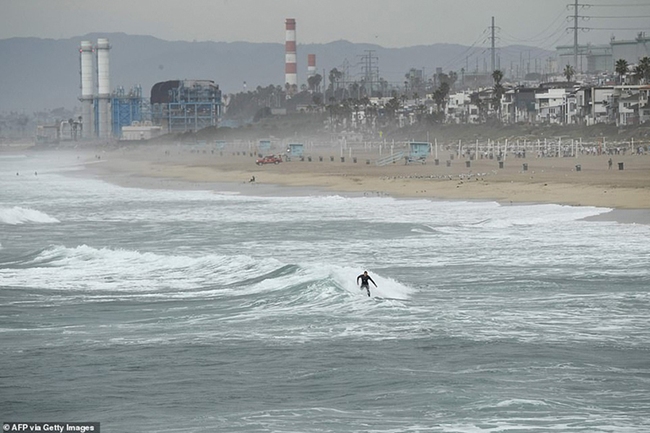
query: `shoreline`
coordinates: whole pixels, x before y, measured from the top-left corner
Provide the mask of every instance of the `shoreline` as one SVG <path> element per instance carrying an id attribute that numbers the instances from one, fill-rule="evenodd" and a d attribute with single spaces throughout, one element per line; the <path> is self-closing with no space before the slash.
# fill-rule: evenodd
<path id="1" fill-rule="evenodd" d="M 255 165 L 256 156 L 249 152 L 201 152 L 175 145 L 147 145 L 103 150 L 99 159 L 86 161 L 85 172 L 103 180 L 126 187 L 176 189 L 207 189 L 219 192 L 260 195 L 291 195 L 342 194 L 353 197 L 374 196 L 438 200 L 493 201 L 503 205 L 536 203 L 606 208 L 612 210 L 591 219 L 650 224 L 650 155 L 617 155 L 611 159 L 624 164 L 625 170 L 607 169 L 608 155 L 556 158 L 507 158 L 500 170 L 497 160 L 451 160 L 451 167 L 444 163 L 409 164 L 399 163 L 378 167 L 371 158 L 377 155 L 359 154 L 356 163 L 331 157 L 338 149 L 323 149 L 309 161 L 292 161 L 260 166 Z M 255 182 L 248 181 L 254 176 Z"/>
<path id="2" fill-rule="evenodd" d="M 27 153 L 38 152 L 75 155 L 83 169 L 76 175 L 94 177 L 120 186 L 148 189 L 193 190 L 211 190 L 221 193 L 256 195 L 288 195 L 341 194 L 351 197 L 373 196 L 435 200 L 492 201 L 503 205 L 530 204 L 553 204 L 575 206 L 592 206 L 611 210 L 589 220 L 608 220 L 626 223 L 650 224 L 650 155 L 610 155 L 540 158 L 522 158 L 506 157 L 501 168 L 495 159 L 483 159 L 467 161 L 451 158 L 436 165 L 429 159 L 426 164 L 407 164 L 400 162 L 381 167 L 374 164 L 378 155 L 359 152 L 355 162 L 332 157 L 341 149 L 325 148 L 311 151 L 313 158 L 259 166 L 255 164 L 256 155 L 246 151 L 199 151 L 189 146 L 140 144 L 124 146 L 61 150 L 28 150 Z M 607 169 L 607 162 L 610 157 L 617 163 L 624 163 L 625 170 Z M 255 182 L 248 181 L 254 176 Z"/>

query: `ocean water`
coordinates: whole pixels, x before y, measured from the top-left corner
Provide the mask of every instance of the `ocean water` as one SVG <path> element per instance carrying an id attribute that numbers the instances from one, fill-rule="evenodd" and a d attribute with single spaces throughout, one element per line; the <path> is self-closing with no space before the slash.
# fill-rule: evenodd
<path id="1" fill-rule="evenodd" d="M 99 421 L 104 432 L 640 432 L 650 432 L 650 225 L 584 220 L 609 209 L 550 205 L 505 206 L 492 202 L 458 202 L 310 194 L 287 196 L 240 195 L 216 190 L 184 191 L 126 188 L 79 176 L 76 158 L 30 155 L 0 156 L 0 421 Z M 378 284 L 369 299 L 354 280 L 365 269 Z"/>

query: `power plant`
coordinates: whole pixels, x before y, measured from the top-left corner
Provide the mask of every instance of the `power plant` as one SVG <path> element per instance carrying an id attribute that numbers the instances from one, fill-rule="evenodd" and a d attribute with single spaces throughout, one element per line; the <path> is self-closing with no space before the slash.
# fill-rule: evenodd
<path id="1" fill-rule="evenodd" d="M 81 41 L 79 50 L 80 54 L 80 70 L 81 92 L 79 99 L 82 105 L 81 138 L 86 140 L 120 138 L 134 139 L 132 137 L 148 138 L 163 132 L 177 133 L 195 131 L 211 126 L 215 126 L 222 114 L 222 95 L 218 85 L 210 80 L 174 80 L 156 83 L 152 88 L 150 103 L 144 100 L 141 87 L 137 86 L 127 91 L 121 86 L 112 91 L 110 85 L 110 66 L 109 51 L 111 47 L 107 38 L 99 38 L 94 46 L 91 41 Z"/>
<path id="2" fill-rule="evenodd" d="M 87 140 L 98 139 L 107 140 L 113 137 L 119 138 L 123 127 L 142 121 L 142 109 L 143 103 L 141 90 L 138 86 L 127 94 L 121 87 L 112 93 L 110 85 L 110 68 L 109 51 L 111 47 L 107 38 L 99 38 L 95 46 L 89 41 L 81 41 L 79 50 L 80 56 L 81 94 L 79 98 L 82 105 L 81 137 Z"/>
<path id="3" fill-rule="evenodd" d="M 81 128 L 80 137 L 85 140 L 108 140 L 112 138 L 135 137 L 150 137 L 155 133 L 171 133 L 194 132 L 207 127 L 216 126 L 222 114 L 222 93 L 217 84 L 211 80 L 189 79 L 158 82 L 152 86 L 149 102 L 144 100 L 141 87 L 137 86 L 127 91 L 121 86 L 112 91 L 110 77 L 110 53 L 111 47 L 108 38 L 98 38 L 95 45 L 90 41 L 81 41 L 79 49 L 80 57 L 80 94 L 79 99 L 82 105 Z M 288 17 L 285 22 L 285 86 L 288 98 L 294 95 L 298 90 L 296 39 L 296 20 Z M 308 54 L 307 77 L 316 75 L 316 59 L 314 54 Z"/>

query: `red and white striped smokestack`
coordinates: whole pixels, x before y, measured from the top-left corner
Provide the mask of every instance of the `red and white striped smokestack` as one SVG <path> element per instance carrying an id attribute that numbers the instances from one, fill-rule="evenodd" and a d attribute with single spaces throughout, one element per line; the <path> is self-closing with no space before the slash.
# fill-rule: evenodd
<path id="1" fill-rule="evenodd" d="M 312 77 L 312 76 L 316 75 L 316 55 L 314 54 L 308 54 L 308 64 L 307 73 L 308 77 Z"/>
<path id="2" fill-rule="evenodd" d="M 297 72 L 296 39 L 296 24 L 295 19 L 287 18 L 285 23 L 286 27 L 285 52 L 285 82 L 292 86 L 297 85 Z"/>

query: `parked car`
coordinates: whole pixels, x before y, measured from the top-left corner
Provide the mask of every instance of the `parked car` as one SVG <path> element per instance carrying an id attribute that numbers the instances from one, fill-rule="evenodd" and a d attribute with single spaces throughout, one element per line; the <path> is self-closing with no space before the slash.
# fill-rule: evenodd
<path id="1" fill-rule="evenodd" d="M 282 161 L 281 157 L 274 155 L 269 155 L 263 157 L 256 160 L 256 164 L 258 165 L 269 164 L 278 164 Z"/>

